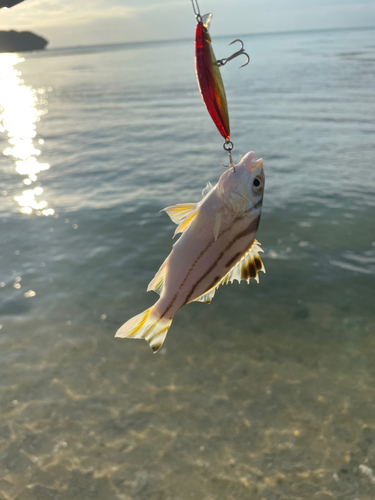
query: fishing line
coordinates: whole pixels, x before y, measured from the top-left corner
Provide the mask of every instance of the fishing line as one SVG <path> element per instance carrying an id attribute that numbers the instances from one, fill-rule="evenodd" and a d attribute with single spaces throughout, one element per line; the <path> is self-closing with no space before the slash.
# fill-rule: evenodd
<path id="1" fill-rule="evenodd" d="M 201 16 L 198 1 L 196 0 L 191 0 L 194 13 L 197 18 L 201 18 Z"/>

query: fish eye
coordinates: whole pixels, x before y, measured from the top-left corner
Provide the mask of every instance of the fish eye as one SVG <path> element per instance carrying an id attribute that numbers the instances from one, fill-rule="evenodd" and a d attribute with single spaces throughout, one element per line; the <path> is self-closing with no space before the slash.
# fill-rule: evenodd
<path id="1" fill-rule="evenodd" d="M 253 190 L 258 193 L 262 191 L 263 187 L 263 184 L 260 178 L 258 177 L 256 177 L 253 181 Z"/>

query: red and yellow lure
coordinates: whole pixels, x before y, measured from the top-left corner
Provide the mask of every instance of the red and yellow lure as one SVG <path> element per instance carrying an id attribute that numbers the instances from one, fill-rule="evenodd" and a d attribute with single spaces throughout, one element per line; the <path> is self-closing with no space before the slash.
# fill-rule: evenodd
<path id="1" fill-rule="evenodd" d="M 201 16 L 197 0 L 191 0 L 193 8 L 197 21 L 195 40 L 195 51 L 196 73 L 198 84 L 203 101 L 211 117 L 220 133 L 225 141 L 223 147 L 228 152 L 230 160 L 230 166 L 234 166 L 231 154 L 234 145 L 230 139 L 230 127 L 227 101 L 224 86 L 219 67 L 223 66 L 230 60 L 242 54 L 247 57 L 247 62 L 240 67 L 246 66 L 249 63 L 250 59 L 244 48 L 242 41 L 236 38 L 232 43 L 241 42 L 241 49 L 229 57 L 221 60 L 216 60 L 209 33 L 209 26 L 212 18 L 212 14 L 208 14 Z"/>

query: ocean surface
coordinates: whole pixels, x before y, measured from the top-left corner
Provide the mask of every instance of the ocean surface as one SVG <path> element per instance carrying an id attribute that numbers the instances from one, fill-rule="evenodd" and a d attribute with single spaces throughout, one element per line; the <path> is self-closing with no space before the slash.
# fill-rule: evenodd
<path id="1" fill-rule="evenodd" d="M 256 283 L 220 287 L 211 305 L 196 303 L 186 306 L 177 314 L 162 350 L 154 356 L 146 342 L 113 338 L 120 324 L 153 304 L 157 296 L 145 288 L 171 249 L 174 225 L 161 209 L 174 203 L 199 201 L 207 180 L 214 184 L 224 171 L 218 161 L 227 162 L 221 139 L 201 101 L 195 78 L 193 40 L 171 42 L 54 49 L 39 53 L 0 55 L 1 153 L 0 168 L 0 498 L 8 500 L 331 500 L 374 500 L 375 489 L 375 29 L 356 29 L 242 36 L 252 63 L 240 70 L 241 58 L 222 68 L 228 101 L 235 158 L 251 150 L 264 159 L 266 182 L 262 216 L 258 234 L 267 273 Z M 220 58 L 230 55 L 232 38 L 213 38 L 216 55 Z"/>

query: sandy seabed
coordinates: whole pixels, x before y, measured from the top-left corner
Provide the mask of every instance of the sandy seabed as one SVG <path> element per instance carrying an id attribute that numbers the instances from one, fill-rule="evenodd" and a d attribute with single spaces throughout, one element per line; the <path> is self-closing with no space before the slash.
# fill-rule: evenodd
<path id="1" fill-rule="evenodd" d="M 9 362 L 1 366 L 0 458 L 1 462 L 0 498 L 19 500 L 117 499 L 172 500 L 202 499 L 305 500 L 347 499 L 372 500 L 375 495 L 375 420 L 374 323 L 369 323 L 356 345 L 344 341 L 342 336 L 324 338 L 325 331 L 340 330 L 339 319 L 329 307 L 306 305 L 292 315 L 279 308 L 271 311 L 272 323 L 278 318 L 287 334 L 267 327 L 267 318 L 257 318 L 264 326 L 259 334 L 235 330 L 226 338 L 215 338 L 215 330 L 224 328 L 213 319 L 208 329 L 198 338 L 197 326 L 187 325 L 188 313 L 182 311 L 161 352 L 154 356 L 144 342 L 113 340 L 112 325 L 104 323 L 99 331 L 63 324 L 51 326 L 41 322 L 27 323 L 3 322 L 8 334 L 2 343 L 2 349 L 7 349 Z M 51 334 L 50 357 L 46 359 L 40 356 L 39 342 L 45 342 L 49 330 Z M 197 309 L 197 323 L 203 313 Z"/>

